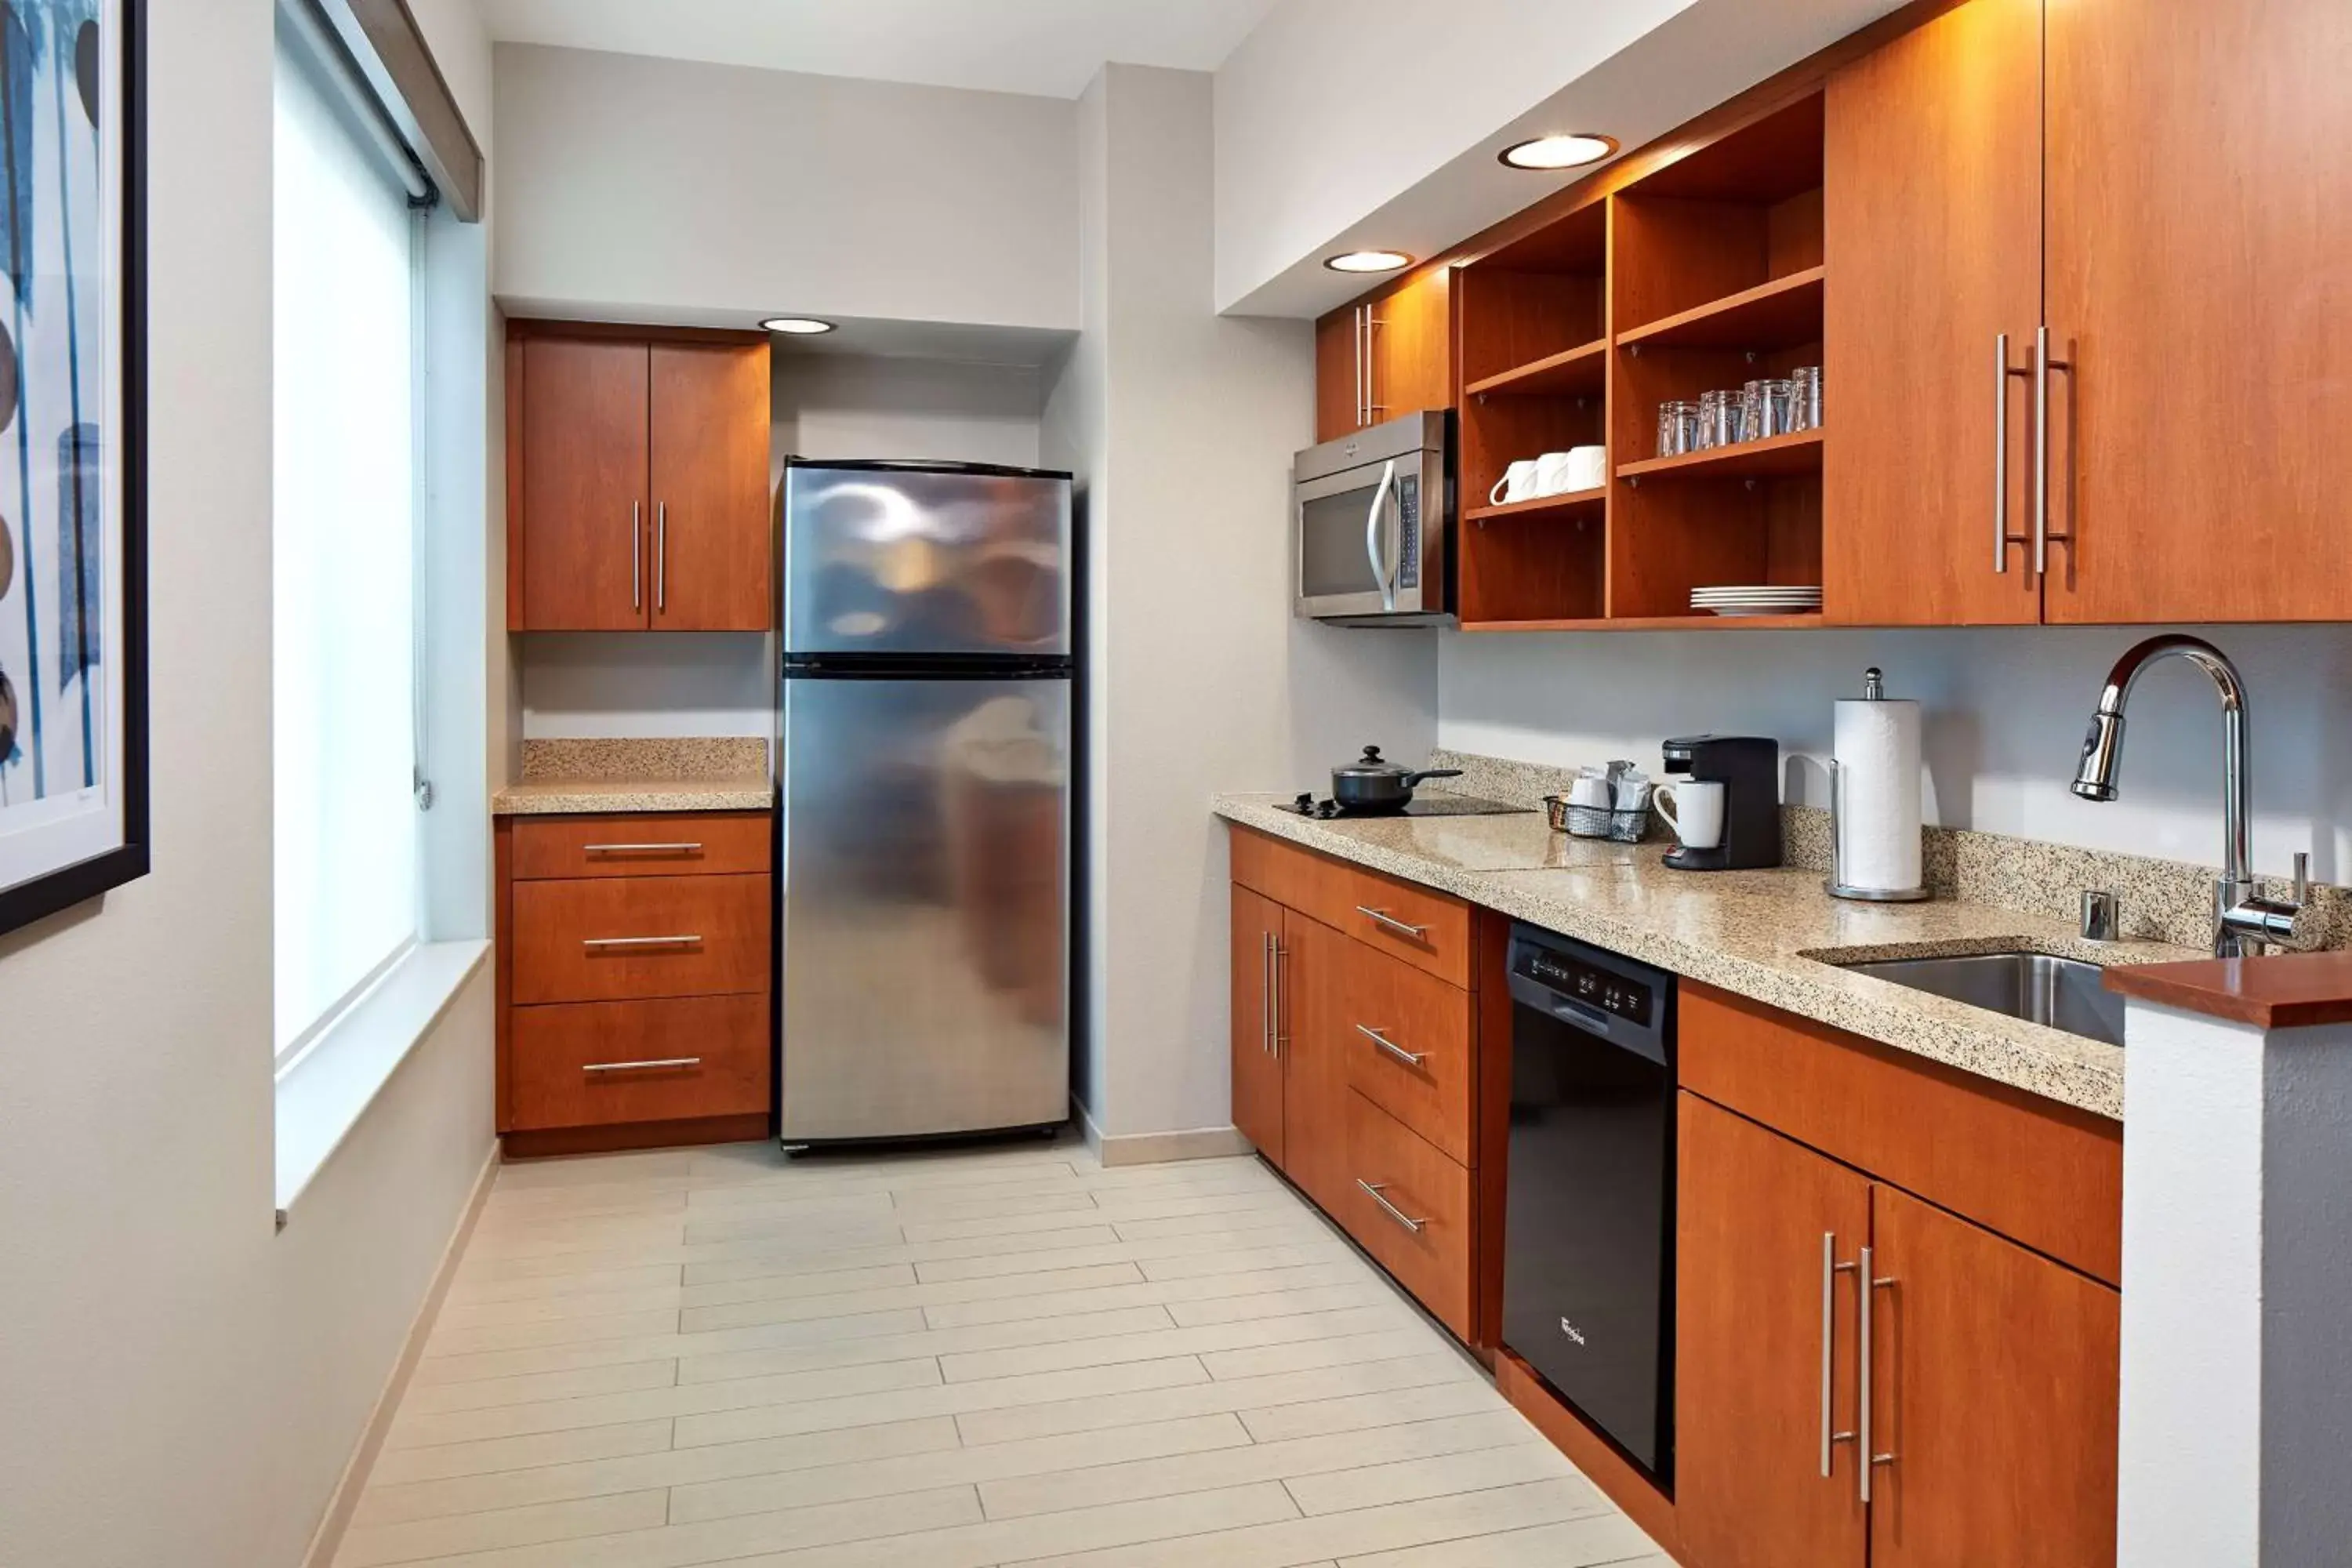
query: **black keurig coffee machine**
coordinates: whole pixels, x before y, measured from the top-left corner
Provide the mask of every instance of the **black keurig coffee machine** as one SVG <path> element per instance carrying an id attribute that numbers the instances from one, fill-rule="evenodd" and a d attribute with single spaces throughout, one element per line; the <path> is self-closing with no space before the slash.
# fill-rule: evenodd
<path id="1" fill-rule="evenodd" d="M 1718 870 L 1778 868 L 1782 862 L 1778 742 L 1772 738 L 1702 735 L 1666 740 L 1662 748 L 1664 773 L 1686 777 L 1694 784 L 1720 784 L 1723 787 L 1720 830 L 1715 844 L 1705 847 L 1686 840 L 1664 857 L 1664 865 L 1679 869 Z"/>

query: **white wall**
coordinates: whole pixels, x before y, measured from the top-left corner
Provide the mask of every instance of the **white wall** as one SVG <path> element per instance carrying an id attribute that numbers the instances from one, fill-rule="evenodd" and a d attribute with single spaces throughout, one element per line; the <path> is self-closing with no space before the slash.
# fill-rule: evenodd
<path id="1" fill-rule="evenodd" d="M 2082 733 L 2113 658 L 2152 628 L 1982 628 L 1977 630 L 1447 636 L 1440 662 L 1441 743 L 1466 751 L 1569 764 L 1626 756 L 1654 764 L 1661 739 L 1706 730 L 1770 734 L 1812 761 L 1790 767 L 1795 799 L 1824 807 L 1833 699 L 1859 695 L 1860 671 L 1874 663 L 1885 670 L 1890 694 L 1925 701 L 1927 820 L 1949 826 L 2215 865 L 2220 861 L 2220 708 L 2209 680 L 2178 662 L 2151 671 L 2132 697 L 2119 801 L 2094 805 L 2068 793 Z M 2352 629 L 2337 626 L 2198 627 L 2238 661 L 2251 687 L 2255 856 L 2262 870 L 2284 873 L 2294 850 L 2312 850 L 2314 875 L 2336 881 L 2352 871 Z"/>
<path id="2" fill-rule="evenodd" d="M 775 312 L 1065 329 L 1076 326 L 1075 175 L 1072 106 L 1066 100 L 504 44 L 495 51 L 503 184 L 495 290 L 511 309 L 527 300 L 532 312 L 745 326 Z"/>
<path id="3" fill-rule="evenodd" d="M 1434 643 L 1425 633 L 1351 633 L 1294 622 L 1285 592 L 1288 458 L 1311 439 L 1312 345 L 1306 323 L 1220 318 L 1213 310 L 1211 87 L 1205 74 L 1109 65 L 1080 102 L 1083 331 L 1047 400 L 1045 460 L 1078 470 L 1086 482 L 1093 607 L 1092 1015 L 1086 1095 L 1098 1129 L 1111 1136 L 1228 1125 L 1225 836 L 1206 807 L 1216 790 L 1308 785 L 1368 740 L 1409 758 L 1433 739 Z"/>
<path id="4" fill-rule="evenodd" d="M 7 1305 L 0 1343 L 0 1558 L 25 1564 L 289 1568 L 299 1561 L 490 1147 L 490 987 L 486 971 L 410 1058 L 276 1233 L 272 1173 L 269 665 L 271 0 L 218 0 L 204 6 L 150 6 L 151 519 L 150 605 L 154 860 L 151 876 L 0 942 L 0 1021 L 10 1068 L 0 1106 L 0 1300 Z M 464 60 L 488 48 L 465 11 L 427 9 L 452 81 L 474 79 Z M 488 104 L 465 106 L 487 142 Z"/>

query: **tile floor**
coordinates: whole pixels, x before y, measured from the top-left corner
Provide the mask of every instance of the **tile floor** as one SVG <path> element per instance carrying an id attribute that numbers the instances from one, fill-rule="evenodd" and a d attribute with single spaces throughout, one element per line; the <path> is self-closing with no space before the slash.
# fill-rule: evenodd
<path id="1" fill-rule="evenodd" d="M 1671 1568 L 1654 1544 L 1502 1401 L 1477 1369 L 1281 1182 L 1248 1158 L 1105 1170 L 1068 1143 L 788 1163 L 768 1144 L 511 1165 L 501 1172 L 335 1563 L 341 1568 L 403 1563 L 489 1568 L 995 1568 L 1068 1564 L 1125 1568 Z"/>

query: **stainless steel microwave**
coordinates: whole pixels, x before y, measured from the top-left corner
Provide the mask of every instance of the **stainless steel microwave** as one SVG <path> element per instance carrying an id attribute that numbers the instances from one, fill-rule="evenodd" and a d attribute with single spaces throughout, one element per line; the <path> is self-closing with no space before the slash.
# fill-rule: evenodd
<path id="1" fill-rule="evenodd" d="M 1402 416 L 1298 452 L 1293 465 L 1292 545 L 1296 616 L 1343 625 L 1401 626 L 1444 624 L 1453 620 L 1453 541 L 1454 468 L 1451 414 L 1441 409 Z"/>

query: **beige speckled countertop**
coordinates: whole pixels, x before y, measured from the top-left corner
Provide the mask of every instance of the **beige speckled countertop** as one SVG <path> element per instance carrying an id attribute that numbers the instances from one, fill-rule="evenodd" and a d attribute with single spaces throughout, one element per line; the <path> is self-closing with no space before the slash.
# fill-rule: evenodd
<path id="1" fill-rule="evenodd" d="M 776 798 L 766 767 L 766 742 L 759 738 L 696 737 L 669 739 L 584 739 L 531 740 L 522 742 L 521 780 L 493 794 L 493 815 L 541 815 L 768 810 Z"/>
<path id="2" fill-rule="evenodd" d="M 2110 964 L 2173 962 L 2204 955 L 2156 942 L 2086 944 L 2066 921 L 1951 900 L 1882 906 L 1832 900 L 1819 872 L 1795 869 L 1698 874 L 1664 868 L 1664 844 L 1624 845 L 1553 834 L 1541 814 L 1312 821 L 1274 808 L 1280 795 L 1218 795 L 1212 808 L 1227 820 L 1370 868 L 1951 1067 L 2112 1119 L 2122 1117 L 2124 1049 L 1833 967 L 1821 954 L 1849 962 L 2024 949 Z"/>

